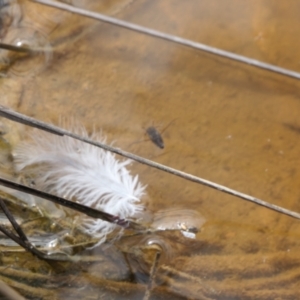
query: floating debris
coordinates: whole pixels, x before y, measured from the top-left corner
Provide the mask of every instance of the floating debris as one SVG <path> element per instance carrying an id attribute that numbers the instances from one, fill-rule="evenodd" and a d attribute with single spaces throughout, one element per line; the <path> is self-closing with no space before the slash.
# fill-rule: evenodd
<path id="1" fill-rule="evenodd" d="M 87 206 L 115 215 L 121 218 L 132 218 L 138 213 L 143 210 L 143 206 L 140 202 L 145 190 L 145 186 L 141 185 L 138 179 L 138 175 L 132 176 L 126 167 L 132 162 L 129 160 L 118 161 L 114 154 L 104 150 L 82 142 L 69 137 L 61 137 L 43 132 L 39 131 L 35 131 L 32 135 L 32 141 L 22 143 L 16 150 L 14 156 L 17 170 L 23 173 L 30 178 L 30 182 L 34 178 L 35 187 L 61 197 L 75 201 Z M 116 223 L 109 223 L 105 221 L 84 216 L 79 216 L 78 227 L 91 236 L 99 239 L 97 245 L 102 243 L 106 240 L 106 236 L 118 227 Z M 74 131 L 79 133 L 83 136 L 88 137 L 86 130 L 83 127 L 75 126 Z M 94 133 L 91 138 L 98 141 L 105 142 L 105 137 Z"/>

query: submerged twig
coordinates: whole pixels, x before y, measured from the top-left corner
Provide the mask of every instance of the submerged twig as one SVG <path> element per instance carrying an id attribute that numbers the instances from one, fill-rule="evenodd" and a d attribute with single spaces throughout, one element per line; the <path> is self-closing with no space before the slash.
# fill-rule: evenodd
<path id="1" fill-rule="evenodd" d="M 98 13 L 80 8 L 75 7 L 71 5 L 66 4 L 59 2 L 47 0 L 31 0 L 34 2 L 54 7 L 84 16 L 102 21 L 131 30 L 176 43 L 179 44 L 196 49 L 237 61 L 257 67 L 263 69 L 298 79 L 300 79 L 300 73 L 298 72 L 287 69 L 244 56 L 220 49 L 213 47 L 177 36 L 169 34 L 125 21 L 124 21 L 111 17 Z"/>
<path id="2" fill-rule="evenodd" d="M 7 207 L 3 199 L 0 196 L 0 206 L 4 213 L 5 214 L 12 225 L 17 234 L 17 235 L 12 231 L 8 229 L 0 223 L 0 231 L 4 233 L 6 236 L 10 238 L 22 247 L 33 254 L 41 259 L 50 260 L 63 260 L 61 261 L 70 260 L 69 256 L 63 253 L 52 253 L 50 254 L 44 253 L 40 251 L 30 242 L 20 226 L 16 221 L 15 219 Z"/>
<path id="3" fill-rule="evenodd" d="M 17 46 L 9 44 L 1 43 L 0 44 L 0 48 L 3 49 L 17 52 L 26 53 L 30 53 L 35 52 L 35 51 L 29 48 L 25 47 Z"/>
<path id="4" fill-rule="evenodd" d="M 24 45 L 18 46 L 10 44 L 2 43 L 0 41 L 0 49 L 22 53 L 32 54 L 36 54 L 40 52 L 50 52 L 53 50 L 49 47 L 35 46 L 32 47 L 28 46 L 22 46 Z"/>
<path id="5" fill-rule="evenodd" d="M 62 136 L 68 136 L 106 150 L 120 155 L 157 169 L 177 176 L 196 183 L 201 184 L 220 191 L 265 207 L 270 209 L 287 215 L 295 218 L 300 219 L 300 213 L 295 212 L 279 206 L 269 203 L 265 201 L 224 186 L 178 170 L 158 163 L 120 149 L 98 142 L 94 141 L 89 138 L 83 137 L 58 127 L 35 119 L 14 111 L 4 106 L 0 105 L 0 115 L 11 120 L 40 129 Z M 77 202 L 73 204 L 79 205 Z"/>
<path id="6" fill-rule="evenodd" d="M 161 251 L 157 251 L 155 255 L 153 263 L 151 267 L 150 272 L 149 280 L 145 294 L 143 298 L 143 300 L 149 300 L 151 296 L 151 291 L 152 291 L 155 279 L 155 277 L 157 269 L 161 255 Z"/>
<path id="7" fill-rule="evenodd" d="M 8 285 L 4 282 L 1 279 L 0 282 L 0 294 L 1 294 L 6 297 L 7 300 L 25 300 L 25 298 L 18 293 Z"/>

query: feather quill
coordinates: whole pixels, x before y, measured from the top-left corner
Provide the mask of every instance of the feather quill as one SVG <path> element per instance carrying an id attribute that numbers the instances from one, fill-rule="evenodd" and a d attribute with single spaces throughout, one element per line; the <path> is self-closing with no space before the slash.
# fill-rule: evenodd
<path id="1" fill-rule="evenodd" d="M 117 160 L 115 154 L 66 136 L 62 137 L 36 130 L 31 135 L 31 141 L 21 143 L 15 150 L 14 157 L 17 171 L 29 176 L 33 178 L 37 187 L 48 192 L 67 199 L 77 201 L 84 205 L 92 207 L 123 218 L 131 218 L 144 209 L 140 201 L 145 192 L 145 187 L 139 181 L 138 175 L 132 176 L 127 168 L 131 161 L 129 160 Z M 83 216 L 79 218 L 79 226 L 88 234 L 100 240 L 97 244 L 98 245 L 105 241 L 107 235 L 115 229 L 117 225 L 106 222 L 98 219 Z M 106 138 L 101 134 L 93 133 L 90 137 L 83 126 L 75 125 L 73 128 L 73 132 L 84 137 L 89 137 L 102 143 L 106 143 Z"/>

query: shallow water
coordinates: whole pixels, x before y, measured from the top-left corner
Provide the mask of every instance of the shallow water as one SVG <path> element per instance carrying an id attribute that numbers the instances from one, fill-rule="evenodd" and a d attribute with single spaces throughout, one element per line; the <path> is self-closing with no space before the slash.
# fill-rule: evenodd
<path id="1" fill-rule="evenodd" d="M 299 190 L 300 174 L 297 167 L 300 147 L 299 137 L 300 129 L 299 117 L 300 99 L 298 95 L 299 81 L 130 31 L 31 3 L 22 2 L 24 17 L 21 26 L 37 27 L 52 45 L 52 61 L 41 68 L 33 68 L 31 59 L 15 60 L 28 70 L 25 75 L 4 70 L 8 76 L 0 79 L 1 103 L 30 116 L 57 124 L 60 116 L 71 116 L 79 120 L 90 130 L 94 127 L 102 130 L 115 145 L 123 149 L 172 167 L 207 179 L 300 213 Z M 183 236 L 165 237 L 176 250 L 172 259 L 160 262 L 157 270 L 156 285 L 152 292 L 152 299 L 297 299 L 300 295 L 297 286 L 300 273 L 300 221 L 245 201 L 136 163 L 131 167 L 148 186 L 146 199 L 149 210 L 154 211 L 176 207 L 197 210 L 207 220 L 196 240 L 187 240 Z M 75 5 L 101 12 L 129 21 L 294 70 L 300 71 L 298 28 L 298 2 L 242 1 L 233 0 L 223 1 L 133 1 L 75 1 Z M 88 299 L 125 299 L 136 294 L 136 300 L 143 297 L 153 256 L 151 252 L 121 250 L 117 247 L 114 254 L 100 253 L 94 255 L 99 261 L 89 266 L 80 266 L 70 275 L 66 266 L 59 275 L 72 286 L 63 285 L 54 291 L 44 282 L 53 279 L 41 278 L 33 285 L 24 279 L 24 285 L 34 289 L 41 289 L 41 299 L 54 297 L 74 299 L 76 284 L 81 287 L 78 297 L 83 295 Z M 4 137 L 14 147 L 29 128 L 1 120 L 8 132 Z M 146 137 L 145 132 L 150 125 L 162 132 L 165 148 L 161 150 Z M 34 260 L 34 267 L 26 269 L 25 278 L 38 269 L 43 274 L 50 272 L 49 266 L 26 254 L 25 258 Z M 26 295 L 26 288 L 13 283 L 14 275 L 5 275 L 2 270 L 1 278 Z M 19 268 L 9 255 L 3 263 Z M 140 237 L 125 243 L 140 245 Z M 37 12 L 41 17 L 32 21 Z"/>

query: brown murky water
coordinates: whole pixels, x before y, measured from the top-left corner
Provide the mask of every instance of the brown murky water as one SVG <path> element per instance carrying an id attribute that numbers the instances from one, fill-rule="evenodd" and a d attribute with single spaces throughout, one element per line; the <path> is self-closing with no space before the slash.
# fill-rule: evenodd
<path id="1" fill-rule="evenodd" d="M 25 27 L 37 28 L 53 47 L 52 60 L 46 67 L 43 59 L 15 59 L 15 64 L 4 69 L 0 80 L 1 103 L 30 116 L 57 124 L 60 116 L 73 116 L 90 129 L 99 128 L 120 148 L 178 169 L 230 187 L 292 210 L 300 212 L 300 173 L 298 169 L 300 145 L 300 99 L 298 95 L 299 81 L 157 39 L 25 1 L 20 1 L 24 18 L 14 22 Z M 192 209 L 201 213 L 207 221 L 195 240 L 189 240 L 178 234 L 162 233 L 160 238 L 170 244 L 174 250 L 171 257 L 163 257 L 157 268 L 155 283 L 150 299 L 300 299 L 298 284 L 300 273 L 300 221 L 136 163 L 133 168 L 147 188 L 149 210 L 154 211 L 176 207 Z M 294 70 L 300 71 L 298 1 L 213 1 L 175 1 L 170 2 L 147 0 L 125 1 L 72 1 L 77 5 L 149 27 Z M 143 237 L 123 238 L 109 247 L 89 253 L 84 263 L 45 263 L 26 253 L 7 252 L 2 246 L 0 278 L 30 299 L 142 299 L 149 279 L 148 275 L 154 256 L 152 250 L 143 249 Z M 2 172 L 9 172 L 9 149 L 22 140 L 28 128 L 0 119 L 1 131 L 8 132 L 3 138 Z M 148 140 L 145 131 L 151 125 L 163 132 L 165 148 L 161 149 Z M 11 29 L 1 33 L 4 41 Z"/>

